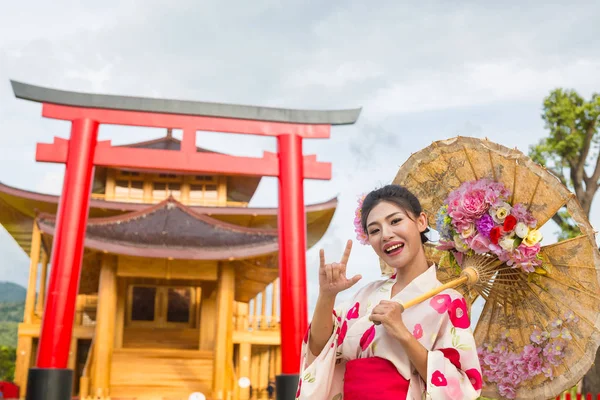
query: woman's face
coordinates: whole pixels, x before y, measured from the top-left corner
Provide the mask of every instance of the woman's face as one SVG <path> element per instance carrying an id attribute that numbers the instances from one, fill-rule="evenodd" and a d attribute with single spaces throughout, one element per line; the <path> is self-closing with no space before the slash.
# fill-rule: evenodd
<path id="1" fill-rule="evenodd" d="M 406 210 L 391 202 L 382 201 L 372 209 L 367 218 L 367 231 L 369 242 L 378 256 L 382 259 L 392 268 L 403 268 L 413 260 L 422 249 L 421 233 L 427 228 L 427 219 L 424 213 L 416 217 L 409 214 Z"/>

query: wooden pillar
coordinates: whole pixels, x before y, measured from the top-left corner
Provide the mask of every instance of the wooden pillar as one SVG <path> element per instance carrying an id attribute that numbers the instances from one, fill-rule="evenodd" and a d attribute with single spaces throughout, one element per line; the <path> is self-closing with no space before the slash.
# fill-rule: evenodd
<path id="1" fill-rule="evenodd" d="M 258 294 L 253 300 L 253 313 L 252 326 L 252 330 L 254 331 L 258 330 Z"/>
<path id="2" fill-rule="evenodd" d="M 123 347 L 123 343 L 124 325 L 126 312 L 127 286 L 127 282 L 123 279 L 119 279 L 117 283 L 117 289 L 118 293 L 115 326 L 115 335 L 114 348 L 119 349 Z"/>
<path id="3" fill-rule="evenodd" d="M 253 391 L 253 397 L 256 398 L 258 397 L 258 392 L 260 384 L 259 383 L 260 358 L 260 353 L 256 350 L 254 350 L 251 355 L 251 369 L 250 374 L 251 384 Z"/>
<path id="4" fill-rule="evenodd" d="M 233 358 L 232 336 L 233 332 L 233 308 L 235 284 L 235 274 L 234 267 L 228 263 L 221 263 L 217 292 L 217 311 L 213 377 L 213 400 L 222 400 L 226 398 L 226 391 L 229 385 L 231 365 Z"/>
<path id="5" fill-rule="evenodd" d="M 241 343 L 239 347 L 239 358 L 238 362 L 239 368 L 239 379 L 244 377 L 250 379 L 251 359 L 251 351 L 252 347 L 250 343 Z M 250 387 L 246 388 L 240 388 L 240 392 L 239 400 L 250 400 Z"/>
<path id="6" fill-rule="evenodd" d="M 247 331 L 249 326 L 248 324 L 249 304 L 247 303 L 238 302 L 238 316 L 236 329 L 240 331 Z"/>
<path id="7" fill-rule="evenodd" d="M 276 375 L 280 375 L 282 371 L 281 365 L 282 367 L 281 352 L 281 347 L 279 346 L 277 346 L 275 350 L 275 369 Z"/>
<path id="8" fill-rule="evenodd" d="M 268 328 L 266 311 L 267 297 L 267 293 L 266 289 L 262 291 L 261 296 L 261 319 L 260 323 L 263 330 Z"/>
<path id="9" fill-rule="evenodd" d="M 19 335 L 16 352 L 16 359 L 14 379 L 14 383 L 20 387 L 20 396 L 25 399 L 28 377 L 28 372 L 34 360 L 33 347 L 33 338 L 30 336 L 23 336 Z"/>
<path id="10" fill-rule="evenodd" d="M 279 301 L 279 294 L 278 279 L 277 279 L 273 281 L 272 286 L 272 301 L 271 322 L 271 326 L 276 328 L 278 320 L 277 315 L 276 309 L 277 311 L 277 305 Z"/>
<path id="11" fill-rule="evenodd" d="M 199 349 L 213 351 L 215 348 L 215 342 L 216 328 L 213 321 L 216 321 L 217 309 L 216 300 L 217 294 L 217 290 L 202 290 L 201 312 L 200 321 L 206 321 L 200 323 L 199 331 Z"/>
<path id="12" fill-rule="evenodd" d="M 37 281 L 37 275 L 41 246 L 41 233 L 37 224 L 34 220 L 32 234 L 30 254 L 30 265 L 29 278 L 25 304 L 24 309 L 24 324 L 31 324 L 33 320 L 35 302 Z"/>
<path id="13" fill-rule="evenodd" d="M 117 279 L 116 272 L 117 266 L 116 257 L 112 255 L 103 254 L 98 295 L 98 308 L 94 343 L 95 343 L 94 353 L 95 365 L 93 369 L 92 389 L 91 395 L 109 397 L 111 364 L 115 332 L 115 319 L 117 307 Z"/>
<path id="14" fill-rule="evenodd" d="M 35 312 L 37 315 L 41 317 L 43 313 L 45 299 L 47 280 L 47 273 L 49 257 L 46 251 L 42 250 L 41 259 L 41 267 L 42 265 L 40 276 L 40 281 L 38 295 Z"/>
<path id="15" fill-rule="evenodd" d="M 105 200 L 114 200 L 115 198 L 116 176 L 116 171 L 113 169 L 109 169 L 107 173 L 107 176 L 105 190 Z"/>
<path id="16" fill-rule="evenodd" d="M 269 381 L 274 383 L 276 380 L 276 350 L 275 346 L 270 346 L 269 349 Z"/>
<path id="17" fill-rule="evenodd" d="M 262 399 L 268 399 L 266 390 L 269 383 L 269 352 L 268 348 L 263 349 L 260 355 L 259 385 L 261 396 Z"/>

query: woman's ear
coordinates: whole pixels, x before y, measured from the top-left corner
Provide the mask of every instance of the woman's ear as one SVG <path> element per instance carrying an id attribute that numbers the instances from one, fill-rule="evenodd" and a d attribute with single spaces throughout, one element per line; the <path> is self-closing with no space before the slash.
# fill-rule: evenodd
<path id="1" fill-rule="evenodd" d="M 417 222 L 418 228 L 421 233 L 425 231 L 428 227 L 428 221 L 427 217 L 425 213 L 421 212 L 417 220 Z"/>

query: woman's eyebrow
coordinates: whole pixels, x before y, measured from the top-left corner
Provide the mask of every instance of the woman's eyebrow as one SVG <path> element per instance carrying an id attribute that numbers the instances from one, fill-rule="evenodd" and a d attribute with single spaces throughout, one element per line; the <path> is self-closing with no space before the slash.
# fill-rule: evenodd
<path id="1" fill-rule="evenodd" d="M 399 211 L 395 212 L 394 212 L 385 217 L 385 219 L 388 219 L 398 214 L 403 214 Z M 377 224 L 377 223 L 378 222 L 374 221 L 370 223 L 366 226 L 368 227 L 372 225 Z"/>

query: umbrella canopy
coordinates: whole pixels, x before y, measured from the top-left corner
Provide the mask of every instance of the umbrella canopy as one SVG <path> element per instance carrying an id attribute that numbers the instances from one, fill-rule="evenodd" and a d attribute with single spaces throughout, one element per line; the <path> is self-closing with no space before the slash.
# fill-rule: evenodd
<path id="1" fill-rule="evenodd" d="M 438 276 L 443 283 L 458 278 L 464 265 L 493 262 L 494 273 L 485 275 L 477 285 L 458 288 L 471 303 L 479 296 L 485 297 L 486 303 L 474 332 L 478 347 L 485 383 L 483 394 L 488 397 L 530 399 L 552 398 L 577 383 L 592 365 L 600 340 L 600 258 L 593 229 L 575 197 L 555 176 L 520 152 L 483 139 L 457 137 L 436 142 L 411 156 L 400 169 L 393 183 L 405 186 L 419 198 L 432 228 L 437 230 L 441 238 L 439 247 L 426 246 L 429 259 L 439 265 Z M 545 224 L 560 210 L 565 208 L 581 232 L 578 237 L 547 245 L 542 244 L 539 228 Z"/>

